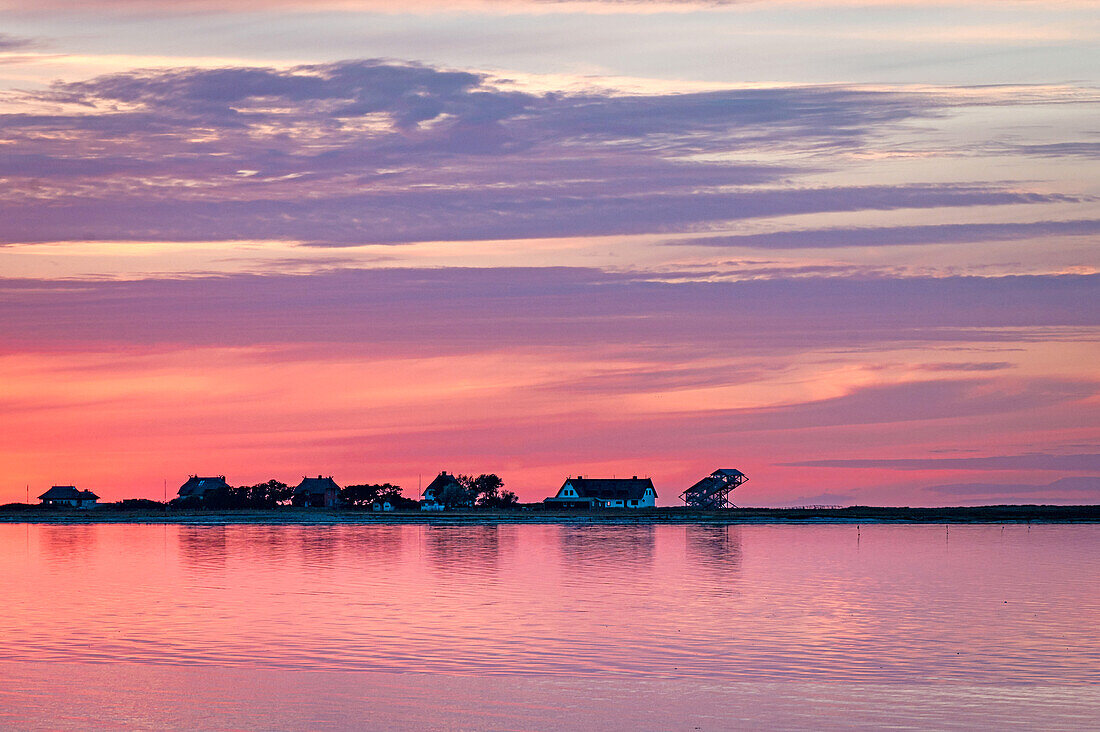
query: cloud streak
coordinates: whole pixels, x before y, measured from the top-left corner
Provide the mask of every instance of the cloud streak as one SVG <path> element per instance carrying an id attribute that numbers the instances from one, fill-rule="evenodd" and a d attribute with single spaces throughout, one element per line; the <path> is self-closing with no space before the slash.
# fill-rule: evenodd
<path id="1" fill-rule="evenodd" d="M 979 242 L 1008 241 L 1063 236 L 1094 236 L 1100 233 L 1100 219 L 1065 221 L 1045 221 L 1024 223 L 958 224 L 925 225 L 894 227 L 838 228 L 681 239 L 670 242 L 669 245 L 771 249 L 810 249 L 852 247 L 906 246 L 936 244 L 959 244 Z"/>
<path id="2" fill-rule="evenodd" d="M 926 470 L 1030 470 L 1092 471 L 1100 469 L 1100 454 L 1091 453 L 1062 455 L 1058 454 L 1032 453 L 1031 454 L 960 458 L 875 459 L 813 460 L 786 464 L 790 466 L 856 469 Z"/>
<path id="3" fill-rule="evenodd" d="M 241 345 L 265 343 L 356 342 L 427 352 L 457 348 L 491 349 L 514 346 L 661 344 L 696 349 L 716 348 L 714 333 L 738 333 L 737 352 L 915 342 L 993 340 L 1025 337 L 1005 330 L 1062 327 L 1096 328 L 1100 318 L 1092 304 L 1100 291 L 1100 275 L 999 277 L 893 278 L 830 277 L 759 280 L 737 282 L 661 281 L 658 273 L 615 273 L 582 267 L 341 270 L 310 275 L 248 275 L 128 281 L 0 280 L 0 310 L 4 342 L 30 347 L 47 343 L 181 343 L 189 345 Z"/>
<path id="4" fill-rule="evenodd" d="M 892 126 L 936 117 L 958 102 L 936 94 L 830 86 L 791 87 L 650 95 L 594 91 L 567 94 L 518 91 L 484 74 L 378 60 L 277 68 L 237 68 L 137 71 L 54 85 L 49 91 L 27 94 L 26 109 L 0 116 L 0 175 L 8 181 L 0 198 L 0 243 L 86 240 L 183 241 L 237 239 L 289 240 L 331 245 L 688 232 L 747 218 L 825 212 L 1006 205 L 1074 201 L 1075 197 L 996 184 L 793 185 L 792 177 L 819 168 L 829 154 L 859 149 Z M 786 163 L 749 161 L 769 151 L 784 151 Z M 815 163 L 790 156 L 791 149 L 815 156 Z"/>
<path id="5" fill-rule="evenodd" d="M 0 53 L 5 52 L 28 50 L 37 46 L 39 42 L 34 39 L 17 36 L 5 33 L 0 33 Z"/>
<path id="6" fill-rule="evenodd" d="M 1080 496 L 1081 500 L 1094 501 L 1100 498 L 1100 476 L 1083 476 L 1079 477 L 1065 477 L 1046 484 L 1018 484 L 972 483 L 936 485 L 926 488 L 931 492 L 943 495 L 962 496 L 1009 496 L 1038 494 L 1085 494 Z"/>
<path id="7" fill-rule="evenodd" d="M 200 13 L 216 14 L 317 12 L 416 13 L 431 13 L 460 10 L 502 14 L 520 14 L 570 12 L 633 14 L 637 13 L 707 11 L 800 6 L 841 7 L 870 7 L 895 5 L 897 0 L 409 0 L 398 7 L 387 0 L 197 0 L 179 0 L 168 5 L 154 0 L 45 0 L 32 6 L 13 0 L 0 0 L 0 11 L 25 16 L 60 11 L 71 13 L 113 13 L 131 16 L 165 16 Z M 1039 4 L 1044 0 L 925 0 L 934 5 L 982 7 L 990 5 L 1027 7 Z M 1090 7 L 1087 0 L 1062 0 L 1059 4 L 1068 7 Z"/>

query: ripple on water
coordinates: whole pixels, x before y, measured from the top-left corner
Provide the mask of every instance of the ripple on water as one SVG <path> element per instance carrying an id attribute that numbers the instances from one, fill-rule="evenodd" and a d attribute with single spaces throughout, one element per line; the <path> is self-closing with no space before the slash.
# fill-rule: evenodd
<path id="1" fill-rule="evenodd" d="M 0 641 L 0 658 L 33 660 L 215 665 L 306 670 L 595 677 L 605 674 L 726 681 L 1028 683 L 1091 683 L 1100 680 L 1100 638 L 1092 631 L 1100 617 L 1100 526 L 954 526 L 948 543 L 940 526 L 883 526 L 843 526 L 276 526 L 27 526 L 0 525 L 0 571 L 5 589 L 0 606 L 8 625 Z"/>

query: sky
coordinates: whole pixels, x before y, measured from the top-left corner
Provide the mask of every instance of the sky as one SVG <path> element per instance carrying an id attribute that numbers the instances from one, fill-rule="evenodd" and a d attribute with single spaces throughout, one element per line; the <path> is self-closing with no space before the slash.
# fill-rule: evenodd
<path id="1" fill-rule="evenodd" d="M 224 475 L 232 485 L 332 474 L 340 484 L 393 482 L 412 495 L 438 472 L 496 473 L 525 501 L 552 495 L 566 476 L 653 476 L 663 506 L 714 468 L 740 468 L 750 479 L 733 497 L 741 506 L 1100 503 L 1100 5 L 1086 0 L 760 0 L 739 2 L 554 0 L 174 0 L 0 0 L 0 503 L 33 498 L 53 484 L 75 484 L 108 499 L 172 496 L 189 474 Z"/>

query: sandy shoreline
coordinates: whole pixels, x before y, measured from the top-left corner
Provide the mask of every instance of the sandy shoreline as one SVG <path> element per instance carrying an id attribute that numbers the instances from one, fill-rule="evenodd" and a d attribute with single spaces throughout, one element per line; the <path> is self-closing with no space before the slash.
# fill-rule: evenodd
<path id="1" fill-rule="evenodd" d="M 512 511 L 398 512 L 289 508 L 270 510 L 226 510 L 222 511 L 168 510 L 119 511 L 106 507 L 88 510 L 65 510 L 34 508 L 0 508 L 0 523 L 134 523 L 212 525 L 241 524 L 268 525 L 382 525 L 405 524 L 442 525 L 525 524 L 609 525 L 622 524 L 895 523 L 1100 523 L 1100 506 L 1057 506 L 1007 505 L 998 506 L 932 508 L 884 507 L 856 507 L 833 509 L 772 509 L 748 508 L 719 511 L 702 511 L 679 508 L 663 508 L 636 510 L 568 511 L 519 510 Z"/>

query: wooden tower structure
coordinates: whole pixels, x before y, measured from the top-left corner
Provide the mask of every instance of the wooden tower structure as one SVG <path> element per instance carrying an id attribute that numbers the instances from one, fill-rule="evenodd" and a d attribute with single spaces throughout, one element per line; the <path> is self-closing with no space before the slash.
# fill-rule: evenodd
<path id="1" fill-rule="evenodd" d="M 738 469 L 718 469 L 683 492 L 681 496 L 686 506 L 704 509 L 727 509 L 737 507 L 730 501 L 730 495 L 733 490 L 748 480 L 747 476 Z"/>

